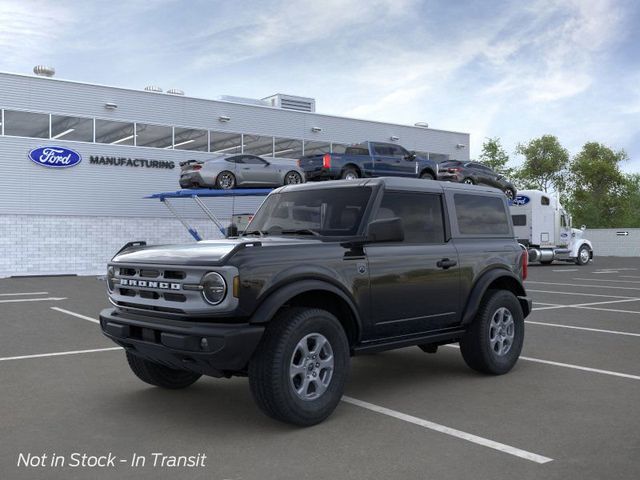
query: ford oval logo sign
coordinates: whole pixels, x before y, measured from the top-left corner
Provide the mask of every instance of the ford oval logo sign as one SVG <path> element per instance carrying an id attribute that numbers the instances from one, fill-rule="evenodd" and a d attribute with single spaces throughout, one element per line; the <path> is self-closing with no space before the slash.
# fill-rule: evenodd
<path id="1" fill-rule="evenodd" d="M 72 167 L 80 163 L 82 159 L 81 155 L 73 150 L 61 147 L 48 146 L 46 147 L 41 147 L 31 150 L 28 155 L 30 160 L 39 165 L 52 168 L 67 168 Z"/>
<path id="2" fill-rule="evenodd" d="M 517 195 L 516 197 L 511 203 L 516 206 L 522 206 L 527 204 L 530 202 L 530 198 L 528 196 L 522 195 Z"/>

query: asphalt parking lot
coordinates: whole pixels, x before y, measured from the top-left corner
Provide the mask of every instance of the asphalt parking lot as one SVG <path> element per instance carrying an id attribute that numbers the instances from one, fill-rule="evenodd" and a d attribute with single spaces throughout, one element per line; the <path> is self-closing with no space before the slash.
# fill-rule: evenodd
<path id="1" fill-rule="evenodd" d="M 99 310 L 108 306 L 103 282 L 93 277 L 12 278 L 0 280 L 0 478 L 66 478 L 349 479 L 395 478 L 446 479 L 640 479 L 640 259 L 601 257 L 586 267 L 564 264 L 531 266 L 527 288 L 536 309 L 527 320 L 524 355 L 510 374 L 498 377 L 483 376 L 468 369 L 455 346 L 441 348 L 436 354 L 425 354 L 416 347 L 354 358 L 345 400 L 325 423 L 303 430 L 278 423 L 262 415 L 253 403 L 246 379 L 202 379 L 185 391 L 166 391 L 143 384 L 128 369 L 123 352 L 101 335 L 96 320 Z M 127 461 L 103 468 L 18 466 L 20 453 L 68 459 L 72 453 L 106 455 L 110 453 Z M 206 455 L 205 467 L 152 467 L 153 452 L 169 455 Z M 131 465 L 134 454 L 147 458 L 145 467 Z"/>

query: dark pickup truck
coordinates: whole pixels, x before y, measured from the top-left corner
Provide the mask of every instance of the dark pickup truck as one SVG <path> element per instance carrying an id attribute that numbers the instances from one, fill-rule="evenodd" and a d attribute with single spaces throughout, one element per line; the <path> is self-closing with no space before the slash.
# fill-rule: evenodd
<path id="1" fill-rule="evenodd" d="M 302 157 L 298 162 L 300 167 L 304 170 L 307 181 L 339 179 L 353 180 L 358 178 L 390 176 L 429 179 L 437 179 L 438 171 L 438 166 L 436 162 L 417 155 L 396 144 L 376 142 L 366 142 L 347 147 L 344 154 L 330 153 L 319 154 Z"/>

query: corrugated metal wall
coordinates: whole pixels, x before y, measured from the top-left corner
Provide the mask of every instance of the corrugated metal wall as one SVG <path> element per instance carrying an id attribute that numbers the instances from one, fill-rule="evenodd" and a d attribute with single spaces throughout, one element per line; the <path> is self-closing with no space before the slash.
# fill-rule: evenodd
<path id="1" fill-rule="evenodd" d="M 592 242 L 594 249 L 594 257 L 603 256 L 636 257 L 640 256 L 640 228 L 619 228 L 615 229 L 587 229 L 584 236 Z"/>

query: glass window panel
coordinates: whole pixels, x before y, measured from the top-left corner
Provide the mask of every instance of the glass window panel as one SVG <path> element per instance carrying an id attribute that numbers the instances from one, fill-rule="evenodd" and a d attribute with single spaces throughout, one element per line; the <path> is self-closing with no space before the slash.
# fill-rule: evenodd
<path id="1" fill-rule="evenodd" d="M 244 153 L 247 153 L 255 155 L 273 157 L 273 137 L 269 137 L 253 135 L 244 134 Z"/>
<path id="2" fill-rule="evenodd" d="M 390 191 L 386 191 L 377 213 L 377 219 L 381 219 L 397 217 L 401 219 L 404 232 L 404 243 L 444 244 L 444 227 L 442 209 L 442 201 L 440 195 L 429 194 L 407 193 Z"/>
<path id="3" fill-rule="evenodd" d="M 297 159 L 302 157 L 302 148 L 303 144 L 302 140 L 290 139 L 284 138 L 280 138 L 276 137 L 274 140 L 275 144 L 274 157 L 283 158 L 288 158 Z"/>
<path id="4" fill-rule="evenodd" d="M 39 138 L 49 138 L 49 115 L 37 113 L 5 110 L 4 115 L 5 126 L 4 131 L 5 135 L 30 137 Z"/>
<path id="5" fill-rule="evenodd" d="M 189 129 L 185 128 L 176 127 L 174 135 L 174 149 L 198 151 L 208 151 L 208 136 L 206 130 Z"/>
<path id="6" fill-rule="evenodd" d="M 304 141 L 304 155 L 315 155 L 327 153 L 331 153 L 331 144 L 328 142 L 308 141 Z"/>
<path id="7" fill-rule="evenodd" d="M 172 146 L 172 128 L 167 126 L 136 123 L 136 145 L 139 146 L 159 148 L 167 148 Z"/>
<path id="8" fill-rule="evenodd" d="M 96 119 L 96 130 L 95 135 L 97 143 L 115 144 L 124 145 L 134 145 L 134 127 L 133 123 Z"/>
<path id="9" fill-rule="evenodd" d="M 503 198 L 476 195 L 460 194 L 455 194 L 454 197 L 458 227 L 461 234 L 468 235 L 473 235 L 477 234 L 484 235 L 502 235 L 510 233 L 510 226 L 508 220 L 508 213 L 505 207 L 505 202 Z"/>
<path id="10" fill-rule="evenodd" d="M 89 118 L 84 118 L 56 115 L 52 115 L 51 120 L 51 138 L 54 139 L 89 142 L 93 142 L 93 120 Z"/>
<path id="11" fill-rule="evenodd" d="M 331 153 L 342 154 L 344 154 L 348 145 L 346 144 L 332 143 L 331 146 Z"/>
<path id="12" fill-rule="evenodd" d="M 240 134 L 220 132 L 210 131 L 210 152 L 224 154 L 233 154 L 242 153 L 242 137 Z"/>

